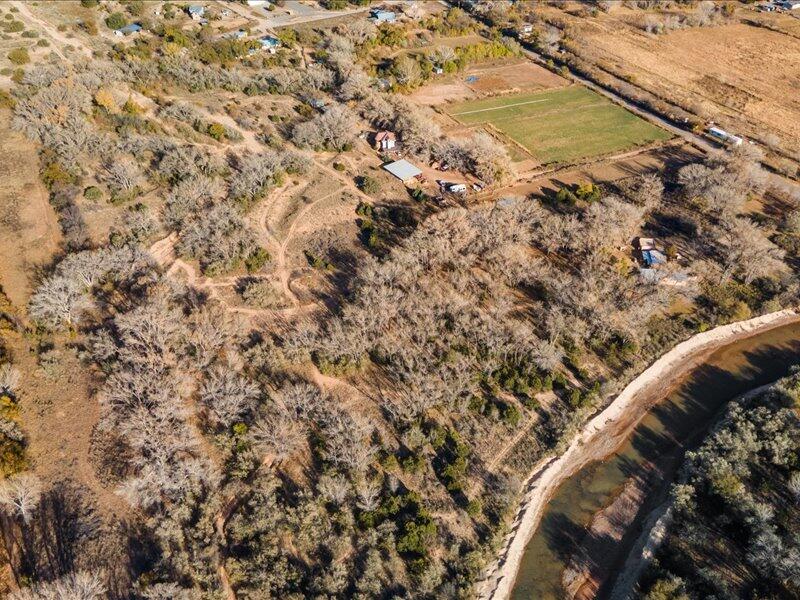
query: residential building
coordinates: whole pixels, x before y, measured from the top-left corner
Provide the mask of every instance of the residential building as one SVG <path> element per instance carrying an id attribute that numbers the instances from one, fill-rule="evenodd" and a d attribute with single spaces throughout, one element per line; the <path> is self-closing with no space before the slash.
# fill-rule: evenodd
<path id="1" fill-rule="evenodd" d="M 396 136 L 393 132 L 389 131 L 381 131 L 376 134 L 375 139 L 375 145 L 376 149 L 381 150 L 390 150 L 395 148 L 396 144 Z"/>

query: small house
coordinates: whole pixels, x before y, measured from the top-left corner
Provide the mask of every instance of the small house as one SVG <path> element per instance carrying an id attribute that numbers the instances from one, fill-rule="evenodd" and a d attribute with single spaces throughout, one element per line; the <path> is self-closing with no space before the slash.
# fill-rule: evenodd
<path id="1" fill-rule="evenodd" d="M 443 68 L 439 67 L 434 67 L 433 71 L 435 75 L 440 75 L 444 73 Z"/>
<path id="2" fill-rule="evenodd" d="M 141 25 L 134 23 L 135 24 L 130 24 L 120 29 L 114 30 L 114 35 L 121 37 L 130 35 L 136 33 L 140 32 L 142 29 Z"/>
<path id="3" fill-rule="evenodd" d="M 200 5 L 189 5 L 187 8 L 187 12 L 193 20 L 199 20 L 203 19 L 205 12 L 205 8 Z"/>
<path id="4" fill-rule="evenodd" d="M 403 159 L 384 165 L 383 168 L 400 180 L 405 183 L 415 179 L 422 174 L 422 170 L 417 167 L 405 159 Z"/>
<path id="5" fill-rule="evenodd" d="M 525 24 L 521 26 L 520 31 L 523 34 L 531 34 L 533 31 L 533 25 L 531 24 Z"/>
<path id="6" fill-rule="evenodd" d="M 267 0 L 247 0 L 247 5 L 250 7 L 258 7 L 263 6 L 267 4 Z"/>
<path id="7" fill-rule="evenodd" d="M 396 144 L 396 136 L 393 132 L 389 131 L 381 131 L 376 134 L 375 139 L 375 146 L 377 150 L 390 150 L 395 148 Z"/>
<path id="8" fill-rule="evenodd" d="M 394 23 L 396 20 L 396 13 L 392 11 L 376 9 L 371 10 L 371 18 L 376 24 L 389 23 Z"/>
<path id="9" fill-rule="evenodd" d="M 260 44 L 261 42 L 262 49 L 267 51 L 271 54 L 275 53 L 278 47 L 280 47 L 281 43 L 279 39 L 271 35 L 267 35 L 259 39 Z"/>

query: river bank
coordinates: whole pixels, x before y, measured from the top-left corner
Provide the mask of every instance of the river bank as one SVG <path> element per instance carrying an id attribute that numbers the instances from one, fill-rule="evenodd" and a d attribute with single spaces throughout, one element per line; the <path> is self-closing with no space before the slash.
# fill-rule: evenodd
<path id="1" fill-rule="evenodd" d="M 504 542 L 498 559 L 487 572 L 487 576 L 478 586 L 478 598 L 500 600 L 510 596 L 528 542 L 536 531 L 548 502 L 561 484 L 589 463 L 602 460 L 614 452 L 651 407 L 708 355 L 727 345 L 800 320 L 795 310 L 785 310 L 746 321 L 720 327 L 696 335 L 677 345 L 640 374 L 601 412 L 589 421 L 560 456 L 546 459 L 538 464 L 526 481 L 523 499 L 513 522 L 511 530 Z"/>

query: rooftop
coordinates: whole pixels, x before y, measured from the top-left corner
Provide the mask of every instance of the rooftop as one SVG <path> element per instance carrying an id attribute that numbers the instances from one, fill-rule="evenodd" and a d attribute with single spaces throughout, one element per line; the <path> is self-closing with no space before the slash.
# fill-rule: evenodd
<path id="1" fill-rule="evenodd" d="M 404 159 L 403 159 L 384 165 L 383 168 L 402 181 L 405 181 L 418 176 L 422 174 L 422 170 L 411 163 Z"/>

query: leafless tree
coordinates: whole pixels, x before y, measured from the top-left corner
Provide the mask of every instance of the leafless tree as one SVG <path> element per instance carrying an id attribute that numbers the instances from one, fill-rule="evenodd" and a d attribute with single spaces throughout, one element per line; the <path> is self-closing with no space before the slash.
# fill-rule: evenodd
<path id="1" fill-rule="evenodd" d="M 25 522 L 30 522 L 36 509 L 40 503 L 42 491 L 42 483 L 36 475 L 24 472 L 12 475 L 0 482 L 0 507 L 9 515 L 22 517 Z"/>
<path id="2" fill-rule="evenodd" d="M 344 100 L 362 100 L 370 94 L 371 82 L 369 77 L 362 69 L 353 69 L 344 79 L 339 88 L 339 95 Z"/>
<path id="3" fill-rule="evenodd" d="M 98 600 L 106 596 L 106 588 L 101 574 L 84 571 L 80 571 L 65 576 L 52 582 L 36 584 L 29 588 L 23 589 L 12 593 L 9 600 Z"/>
<path id="4" fill-rule="evenodd" d="M 253 382 L 223 366 L 218 366 L 212 369 L 200 390 L 200 400 L 208 409 L 214 423 L 228 428 L 253 409 L 260 394 L 258 386 Z"/>
<path id="5" fill-rule="evenodd" d="M 205 214 L 199 215 L 181 230 L 177 248 L 181 254 L 198 259 L 205 270 L 229 270 L 257 247 L 253 233 L 246 225 L 239 211 L 234 207 L 226 203 L 220 203 L 208 208 Z"/>
<path id="6" fill-rule="evenodd" d="M 350 485 L 346 478 L 339 474 L 329 475 L 326 474 L 321 476 L 317 484 L 317 490 L 322 497 L 336 506 L 342 506 L 347 500 L 350 495 Z"/>
<path id="7" fill-rule="evenodd" d="M 84 287 L 74 280 L 63 276 L 54 276 L 44 281 L 31 298 L 29 305 L 29 313 L 31 317 L 52 328 L 58 328 L 63 326 L 70 327 L 77 323 L 83 313 L 92 307 L 91 300 Z"/>
<path id="8" fill-rule="evenodd" d="M 341 150 L 354 141 L 358 131 L 358 127 L 356 119 L 352 112 L 346 107 L 341 105 L 335 105 L 311 120 L 295 126 L 292 133 L 292 139 L 298 146 L 325 147 L 337 150 Z"/>
<path id="9" fill-rule="evenodd" d="M 260 198 L 274 182 L 274 178 L 282 166 L 281 158 L 277 153 L 269 151 L 256 155 L 248 155 L 241 160 L 238 170 L 231 180 L 230 187 L 231 197 L 252 200 Z"/>
<path id="10" fill-rule="evenodd" d="M 103 181 L 113 190 L 117 192 L 130 192 L 139 186 L 142 181 L 142 176 L 141 171 L 137 162 L 128 156 L 121 156 L 107 160 L 104 165 Z"/>
<path id="11" fill-rule="evenodd" d="M 392 71 L 397 81 L 401 86 L 408 87 L 416 87 L 421 81 L 422 74 L 418 62 L 407 55 L 403 54 L 393 62 Z"/>
<path id="12" fill-rule="evenodd" d="M 297 419 L 293 418 L 285 411 L 277 411 L 258 419 L 251 428 L 251 435 L 257 447 L 264 453 L 273 455 L 277 462 L 283 461 L 298 451 L 305 441 L 306 429 Z"/>
<path id="13" fill-rule="evenodd" d="M 18 391 L 22 376 L 20 371 L 10 363 L 5 363 L 0 366 L 0 394 L 15 396 Z"/>
<path id="14" fill-rule="evenodd" d="M 164 220 L 168 227 L 179 230 L 183 227 L 185 222 L 198 217 L 206 205 L 222 197 L 223 189 L 221 182 L 217 179 L 201 175 L 196 175 L 180 181 L 174 186 L 166 199 L 166 205 L 164 213 Z"/>
<path id="15" fill-rule="evenodd" d="M 772 243 L 764 234 L 760 228 L 748 219 L 737 218 L 717 229 L 717 238 L 722 248 L 722 261 L 724 268 L 721 278 L 723 282 L 734 274 L 739 275 L 745 284 L 750 284 L 755 278 L 771 274 L 784 268 L 783 258 L 784 252 Z"/>

